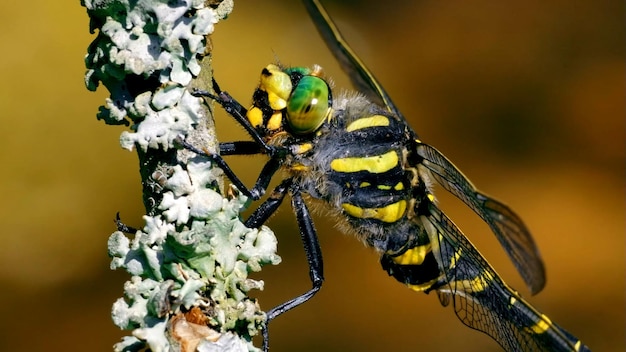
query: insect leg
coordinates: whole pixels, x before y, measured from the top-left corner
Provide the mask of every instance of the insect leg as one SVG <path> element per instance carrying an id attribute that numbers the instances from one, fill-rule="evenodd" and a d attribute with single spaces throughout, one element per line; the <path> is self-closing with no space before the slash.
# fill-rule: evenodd
<path id="1" fill-rule="evenodd" d="M 121 231 L 121 232 L 130 234 L 134 234 L 139 231 L 136 228 L 129 226 L 122 222 L 120 216 L 119 212 L 116 213 L 116 218 L 114 221 L 116 225 L 117 231 Z"/>
<path id="2" fill-rule="evenodd" d="M 201 150 L 179 138 L 177 142 L 187 149 L 197 154 L 208 158 L 217 165 L 237 188 L 244 194 L 254 200 L 260 199 L 264 193 L 273 175 L 280 166 L 280 161 L 275 158 L 270 159 L 266 164 L 254 187 L 250 189 L 244 184 L 220 155 L 209 152 L 205 150 Z M 226 155 L 246 154 L 250 149 L 250 145 L 245 142 L 232 142 L 228 143 L 223 143 L 228 149 Z M 219 145 L 221 149 L 222 144 Z"/>
<path id="3" fill-rule="evenodd" d="M 278 208 L 284 199 L 290 188 L 293 181 L 292 177 L 281 182 L 272 192 L 269 196 L 250 216 L 245 222 L 246 227 L 252 228 L 256 228 L 264 224 L 267 220 Z"/>
<path id="4" fill-rule="evenodd" d="M 196 96 L 200 96 L 207 97 L 214 100 L 222 106 L 226 112 L 232 116 L 239 124 L 243 126 L 246 131 L 254 140 L 266 154 L 274 155 L 276 151 L 275 148 L 267 144 L 263 138 L 250 123 L 246 117 L 247 109 L 226 92 L 221 90 L 214 78 L 213 81 L 213 89 L 217 95 L 214 95 L 207 91 L 199 90 L 195 90 L 191 93 Z"/>
<path id="5" fill-rule="evenodd" d="M 304 303 L 314 296 L 320 289 L 324 280 L 323 275 L 323 263 L 321 251 L 315 228 L 308 209 L 305 204 L 301 194 L 297 187 L 291 187 L 292 201 L 292 206 L 296 215 L 297 220 L 309 267 L 309 273 L 312 284 L 312 288 L 303 294 L 292 299 L 270 310 L 267 314 L 266 328 L 263 331 L 263 348 L 266 352 L 268 349 L 269 336 L 267 324 L 279 315 Z"/>
<path id="6" fill-rule="evenodd" d="M 223 142 L 219 144 L 220 155 L 253 155 L 262 153 L 260 146 L 256 142 L 252 141 L 236 141 L 234 142 Z"/>

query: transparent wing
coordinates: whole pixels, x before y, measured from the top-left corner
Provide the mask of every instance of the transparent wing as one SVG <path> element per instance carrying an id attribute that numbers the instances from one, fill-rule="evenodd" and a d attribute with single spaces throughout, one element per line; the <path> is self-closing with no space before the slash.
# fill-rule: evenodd
<path id="1" fill-rule="evenodd" d="M 418 154 L 424 159 L 421 164 L 429 170 L 434 179 L 448 191 L 460 199 L 480 216 L 490 227 L 509 256 L 531 292 L 535 294 L 542 290 L 545 284 L 545 269 L 538 249 L 529 231 L 519 217 L 506 205 L 482 193 L 442 154 L 431 146 L 424 144 L 419 144 L 417 148 Z"/>
<path id="2" fill-rule="evenodd" d="M 457 316 L 465 325 L 485 333 L 493 338 L 507 351 L 588 351 L 587 347 L 583 345 L 573 336 L 552 322 L 544 315 L 538 312 L 520 297 L 518 293 L 507 286 L 477 250 L 444 213 L 431 204 L 430 215 L 420 217 L 431 242 L 433 253 L 445 276 L 435 287 L 443 304 L 446 305 L 451 301 Z"/>
<path id="3" fill-rule="evenodd" d="M 365 95 L 373 102 L 385 107 L 391 112 L 404 119 L 404 118 L 380 83 L 369 70 L 356 54 L 345 40 L 332 20 L 324 8 L 318 0 L 303 0 L 305 6 L 316 27 L 327 45 L 341 66 L 344 72 L 348 74 L 353 84 L 358 91 Z"/>
<path id="4" fill-rule="evenodd" d="M 435 149 L 422 143 L 418 148 L 418 153 L 425 159 L 424 164 L 432 173 L 434 177 L 441 185 L 468 205 L 490 226 L 524 280 L 533 294 L 538 293 L 545 286 L 545 270 L 538 250 L 529 232 L 519 217 L 505 205 L 479 192 L 459 170 L 444 156 Z M 343 70 L 348 74 L 356 88 L 374 102 L 386 107 L 389 111 L 403 119 L 404 118 L 380 83 L 368 69 L 345 40 L 326 11 L 318 0 L 303 0 L 309 14 L 325 42 L 340 64 Z"/>

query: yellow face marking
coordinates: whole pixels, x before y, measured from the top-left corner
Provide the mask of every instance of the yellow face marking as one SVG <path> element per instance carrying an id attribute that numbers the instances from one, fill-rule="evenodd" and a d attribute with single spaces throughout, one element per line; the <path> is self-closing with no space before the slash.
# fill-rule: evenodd
<path id="1" fill-rule="evenodd" d="M 246 117 L 253 127 L 258 127 L 262 125 L 263 123 L 263 114 L 261 110 L 257 107 L 253 107 L 248 110 Z"/>
<path id="2" fill-rule="evenodd" d="M 428 199 L 432 202 L 436 201 L 435 200 L 435 198 L 433 194 L 428 193 L 427 196 Z"/>
<path id="3" fill-rule="evenodd" d="M 371 186 L 371 183 L 367 182 L 363 182 L 358 186 L 361 188 L 363 188 Z"/>
<path id="4" fill-rule="evenodd" d="M 408 250 L 401 255 L 391 258 L 395 263 L 401 265 L 418 265 L 422 264 L 424 260 L 426 255 L 431 252 L 431 245 L 429 242 L 428 244 L 417 246 Z"/>
<path id="5" fill-rule="evenodd" d="M 291 93 L 293 87 L 289 75 L 285 74 L 277 65 L 269 64 L 262 72 L 259 88 L 267 92 L 270 105 L 274 110 L 281 110 L 285 108 L 287 104 L 286 103 Z"/>
<path id="6" fill-rule="evenodd" d="M 539 321 L 534 325 L 529 328 L 532 332 L 536 334 L 540 334 L 544 333 L 550 328 L 552 323 L 548 317 L 542 314 L 541 316 L 542 320 Z"/>
<path id="7" fill-rule="evenodd" d="M 270 107 L 274 110 L 282 110 L 286 108 L 287 106 L 287 100 L 283 99 L 277 94 L 273 92 L 268 91 L 268 99 Z"/>
<path id="8" fill-rule="evenodd" d="M 349 173 L 363 171 L 367 171 L 371 173 L 382 173 L 390 170 L 398 164 L 398 154 L 393 150 L 384 154 L 368 157 L 362 157 L 340 158 L 332 160 L 330 165 L 332 170 L 339 172 Z"/>
<path id="9" fill-rule="evenodd" d="M 391 188 L 391 186 L 385 185 L 377 185 L 377 188 L 381 190 L 390 190 Z"/>
<path id="10" fill-rule="evenodd" d="M 398 182 L 394 187 L 394 190 L 398 190 L 399 191 L 404 189 L 404 186 L 402 182 Z"/>
<path id="11" fill-rule="evenodd" d="M 517 301 L 517 299 L 513 296 L 512 295 L 509 299 L 509 305 L 514 306 Z"/>
<path id="12" fill-rule="evenodd" d="M 381 208 L 363 208 L 347 203 L 343 203 L 342 206 L 345 212 L 352 216 L 365 219 L 376 219 L 385 222 L 390 223 L 398 221 L 404 214 L 406 210 L 406 200 L 402 200 L 395 203 L 393 203 Z"/>
<path id="13" fill-rule="evenodd" d="M 352 122 L 347 126 L 346 131 L 350 132 L 361 129 L 370 127 L 383 126 L 388 126 L 390 123 L 389 118 L 381 115 L 374 115 L 374 116 L 363 118 L 358 119 Z"/>
<path id="14" fill-rule="evenodd" d="M 266 126 L 268 130 L 273 131 L 280 129 L 282 126 L 282 113 L 280 112 L 275 112 L 270 118 Z"/>

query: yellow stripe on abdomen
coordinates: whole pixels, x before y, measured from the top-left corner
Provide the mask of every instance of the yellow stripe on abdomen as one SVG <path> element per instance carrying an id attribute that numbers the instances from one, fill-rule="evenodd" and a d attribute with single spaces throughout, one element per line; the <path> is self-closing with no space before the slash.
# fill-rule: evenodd
<path id="1" fill-rule="evenodd" d="M 421 284 L 407 284 L 407 287 L 416 292 L 422 292 L 426 290 L 431 288 L 439 279 L 440 278 L 436 278 L 434 279 L 429 281 Z"/>
<path id="2" fill-rule="evenodd" d="M 352 132 L 361 129 L 370 127 L 389 126 L 390 122 L 388 117 L 380 115 L 376 115 L 368 117 L 357 119 L 349 124 L 346 129 L 347 132 Z"/>
<path id="3" fill-rule="evenodd" d="M 365 219 L 376 219 L 384 222 L 391 223 L 395 222 L 402 218 L 406 210 L 406 200 L 401 200 L 399 201 L 380 208 L 363 208 L 347 203 L 343 203 L 342 206 L 345 212 L 354 217 Z"/>
<path id="4" fill-rule="evenodd" d="M 371 173 L 383 173 L 392 169 L 398 165 L 399 158 L 397 152 L 392 150 L 384 154 L 368 157 L 360 157 L 340 158 L 332 160 L 330 164 L 331 169 L 337 172 L 350 173 L 362 171 L 367 171 Z"/>
<path id="5" fill-rule="evenodd" d="M 431 252 L 431 244 L 427 242 L 427 244 L 414 247 L 408 250 L 402 254 L 398 256 L 392 258 L 393 262 L 400 265 L 421 265 L 424 261 L 427 254 Z"/>
<path id="6" fill-rule="evenodd" d="M 542 314 L 541 316 L 542 320 L 539 321 L 534 325 L 529 328 L 532 332 L 536 334 L 540 334 L 544 333 L 551 327 L 552 323 L 548 317 Z"/>

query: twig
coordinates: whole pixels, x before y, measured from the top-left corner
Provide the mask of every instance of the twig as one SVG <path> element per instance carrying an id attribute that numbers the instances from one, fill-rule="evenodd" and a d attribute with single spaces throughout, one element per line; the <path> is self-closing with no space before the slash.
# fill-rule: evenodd
<path id="1" fill-rule="evenodd" d="M 189 93 L 190 89 L 210 87 L 211 77 L 206 37 L 213 32 L 214 24 L 230 13 L 233 1 L 208 1 L 190 0 L 164 1 L 82 0 L 90 19 L 90 30 L 98 35 L 88 48 L 86 82 L 88 89 L 94 91 L 101 82 L 111 94 L 97 117 L 112 125 L 130 125 L 131 131 L 123 131 L 119 140 L 123 148 L 137 150 L 146 211 L 144 228 L 137 230 L 118 222 L 119 229 L 136 232 L 132 238 L 117 230 L 107 241 L 112 269 L 123 268 L 133 276 L 124 284 L 124 296 L 113 305 L 113 321 L 120 328 L 134 331 L 114 346 L 116 351 L 135 351 L 148 348 L 152 351 L 257 351 L 250 341 L 264 324 L 265 315 L 254 300 L 246 296 L 250 289 L 262 289 L 264 282 L 249 279 L 247 274 L 260 270 L 262 265 L 281 262 L 276 253 L 276 240 L 269 228 L 248 229 L 240 222 L 239 215 L 247 200 L 233 188 L 226 199 L 222 194 L 222 172 L 205 158 L 178 147 L 175 142 L 178 137 L 206 150 L 217 151 L 211 108 Z"/>

